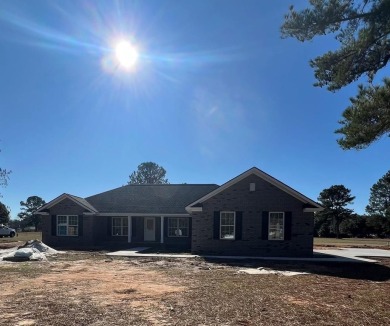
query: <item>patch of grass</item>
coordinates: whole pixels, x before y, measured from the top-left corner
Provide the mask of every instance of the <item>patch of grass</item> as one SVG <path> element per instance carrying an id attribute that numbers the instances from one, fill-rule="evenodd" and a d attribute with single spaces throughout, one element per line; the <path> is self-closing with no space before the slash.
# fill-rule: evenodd
<path id="1" fill-rule="evenodd" d="M 377 239 L 355 238 L 344 238 L 340 239 L 332 238 L 314 238 L 314 246 L 342 247 L 358 247 L 365 248 L 363 247 L 373 248 L 377 248 L 390 249 L 390 239 Z"/>
<path id="2" fill-rule="evenodd" d="M 7 307 L 1 311 L 7 315 L 8 311 L 17 316 L 8 320 L 3 318 L 3 322 L 10 325 L 15 323 L 19 318 L 23 318 L 27 311 L 29 320 L 34 321 L 36 325 L 56 325 L 61 326 L 84 325 L 130 325 L 150 325 L 147 321 L 139 316 L 134 310 L 129 307 L 125 309 L 122 307 L 111 306 L 103 307 L 96 304 L 87 296 L 81 296 L 76 299 L 72 297 L 72 293 L 66 293 L 62 290 L 54 289 L 50 294 L 50 299 L 44 291 L 43 293 L 40 289 L 33 289 L 19 293 L 17 297 L 13 297 L 6 301 Z"/>
<path id="3" fill-rule="evenodd" d="M 47 257 L 49 261 L 67 262 L 68 260 L 69 262 L 76 261 L 89 260 L 89 261 L 93 260 L 97 262 L 104 261 L 109 259 L 104 253 L 100 252 L 93 252 L 73 251 L 65 251 L 67 252 L 63 253 L 53 256 L 49 256 Z"/>
<path id="4" fill-rule="evenodd" d="M 124 294 L 130 294 L 136 292 L 136 289 L 132 288 L 125 288 L 127 289 L 115 290 L 114 291 L 115 293 Z"/>
<path id="5" fill-rule="evenodd" d="M 16 234 L 16 236 L 12 238 L 8 237 L 0 238 L 0 244 L 2 243 L 6 243 L 22 241 L 25 242 L 25 241 L 37 239 L 38 240 L 42 240 L 42 232 L 21 232 Z"/>
<path id="6" fill-rule="evenodd" d="M 2 275 L 3 282 L 7 276 L 10 278 L 14 278 L 18 276 L 30 278 L 34 278 L 46 272 L 47 267 L 39 263 L 35 262 L 15 262 L 17 263 L 1 264 L 0 267 L 0 275 Z"/>

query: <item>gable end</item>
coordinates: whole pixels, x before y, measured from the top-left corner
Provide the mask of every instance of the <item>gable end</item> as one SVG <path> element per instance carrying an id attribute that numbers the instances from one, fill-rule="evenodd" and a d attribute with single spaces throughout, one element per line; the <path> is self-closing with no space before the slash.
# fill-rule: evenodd
<path id="1" fill-rule="evenodd" d="M 48 214 L 50 208 L 54 206 L 67 199 L 70 200 L 84 209 L 84 212 L 89 213 L 97 213 L 98 211 L 84 199 L 64 193 L 43 206 L 34 213 L 44 215 Z"/>
<path id="2" fill-rule="evenodd" d="M 254 167 L 227 182 L 215 190 L 204 196 L 186 207 L 187 212 L 191 213 L 197 211 L 202 211 L 202 207 L 201 204 L 205 201 L 215 196 L 230 187 L 241 181 L 251 175 L 254 175 L 260 178 L 283 191 L 295 198 L 301 201 L 307 207 L 303 207 L 305 211 L 319 211 L 323 209 L 322 206 L 290 187 L 266 173 L 255 167 Z"/>

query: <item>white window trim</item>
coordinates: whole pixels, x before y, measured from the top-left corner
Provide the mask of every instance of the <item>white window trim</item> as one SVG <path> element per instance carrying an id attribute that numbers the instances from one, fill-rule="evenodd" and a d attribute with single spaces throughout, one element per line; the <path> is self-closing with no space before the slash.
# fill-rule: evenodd
<path id="1" fill-rule="evenodd" d="M 112 217 L 111 234 L 112 236 L 117 237 L 128 237 L 128 234 L 121 234 L 121 235 L 114 234 L 114 224 L 114 219 L 121 219 L 121 224 L 120 229 L 121 227 L 122 233 L 123 233 L 123 229 L 126 228 L 127 230 L 129 229 L 129 225 L 128 225 L 125 227 L 123 225 L 123 220 L 127 220 L 129 224 L 128 217 L 123 217 L 115 216 L 113 217 Z M 115 227 L 119 227 L 117 226 L 115 226 Z"/>
<path id="2" fill-rule="evenodd" d="M 62 237 L 78 237 L 79 235 L 79 216 L 77 215 L 57 215 L 56 218 L 56 235 Z M 77 234 L 75 235 L 69 235 L 68 233 L 69 221 L 69 217 L 76 217 L 77 219 Z M 58 230 L 59 223 L 58 222 L 60 216 L 62 217 L 66 217 L 67 219 L 67 220 L 66 224 L 61 223 L 62 226 L 66 225 L 67 229 L 67 234 L 65 235 L 61 235 L 57 233 L 59 233 Z"/>
<path id="3" fill-rule="evenodd" d="M 268 235 L 267 237 L 269 241 L 284 241 L 285 239 L 285 212 L 276 212 L 272 211 L 274 212 L 269 212 L 268 221 Z M 269 237 L 271 221 L 271 214 L 283 214 L 283 239 L 270 239 Z"/>
<path id="4" fill-rule="evenodd" d="M 189 218 L 187 217 L 168 217 L 168 221 L 167 230 L 168 230 L 167 235 L 169 238 L 188 238 L 189 236 L 190 229 L 189 222 Z M 171 220 L 172 219 L 186 219 L 188 224 L 187 229 L 188 229 L 187 234 L 186 236 L 181 235 L 169 235 L 169 220 Z"/>
<path id="5" fill-rule="evenodd" d="M 220 228 L 219 233 L 219 239 L 222 240 L 230 241 L 235 240 L 236 230 L 236 212 L 234 211 L 222 211 L 220 212 L 219 221 Z M 224 213 L 233 213 L 234 219 L 234 233 L 233 238 L 223 238 L 221 237 L 222 225 L 221 221 L 223 212 Z"/>

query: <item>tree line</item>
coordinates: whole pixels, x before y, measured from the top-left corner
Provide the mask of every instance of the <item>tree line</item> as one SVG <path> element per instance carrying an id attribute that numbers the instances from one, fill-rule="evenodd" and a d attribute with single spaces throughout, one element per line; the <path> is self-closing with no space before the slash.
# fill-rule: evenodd
<path id="1" fill-rule="evenodd" d="M 365 215 L 356 214 L 353 210 L 346 206 L 352 204 L 355 197 L 351 195 L 351 190 L 342 185 L 334 185 L 329 188 L 323 190 L 317 198 L 324 208 L 324 210 L 315 214 L 314 232 L 315 236 L 326 237 L 382 237 L 390 237 L 390 170 L 372 186 L 370 190 L 370 196 Z"/>

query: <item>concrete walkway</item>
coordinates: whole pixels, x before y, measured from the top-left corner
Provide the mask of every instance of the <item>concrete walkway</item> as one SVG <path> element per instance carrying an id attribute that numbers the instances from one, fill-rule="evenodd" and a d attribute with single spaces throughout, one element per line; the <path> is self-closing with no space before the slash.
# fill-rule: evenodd
<path id="1" fill-rule="evenodd" d="M 137 247 L 135 248 L 131 248 L 127 250 L 116 251 L 111 253 L 107 253 L 106 255 L 110 256 L 131 257 L 152 257 L 171 258 L 195 258 L 200 256 L 189 254 L 171 254 L 149 253 L 142 253 L 142 251 L 149 249 L 151 248 L 147 247 Z"/>
<path id="2" fill-rule="evenodd" d="M 313 262 L 334 262 L 371 263 L 375 263 L 377 260 L 362 258 L 360 257 L 386 257 L 390 258 L 390 251 L 379 249 L 371 249 L 347 248 L 323 250 L 314 250 L 314 254 L 318 255 L 315 257 L 264 257 L 242 256 L 223 256 L 203 255 L 181 254 L 142 253 L 142 251 L 150 248 L 144 247 L 137 247 L 106 254 L 109 256 L 133 257 L 178 258 L 194 258 L 217 259 L 242 260 L 290 261 Z"/>

